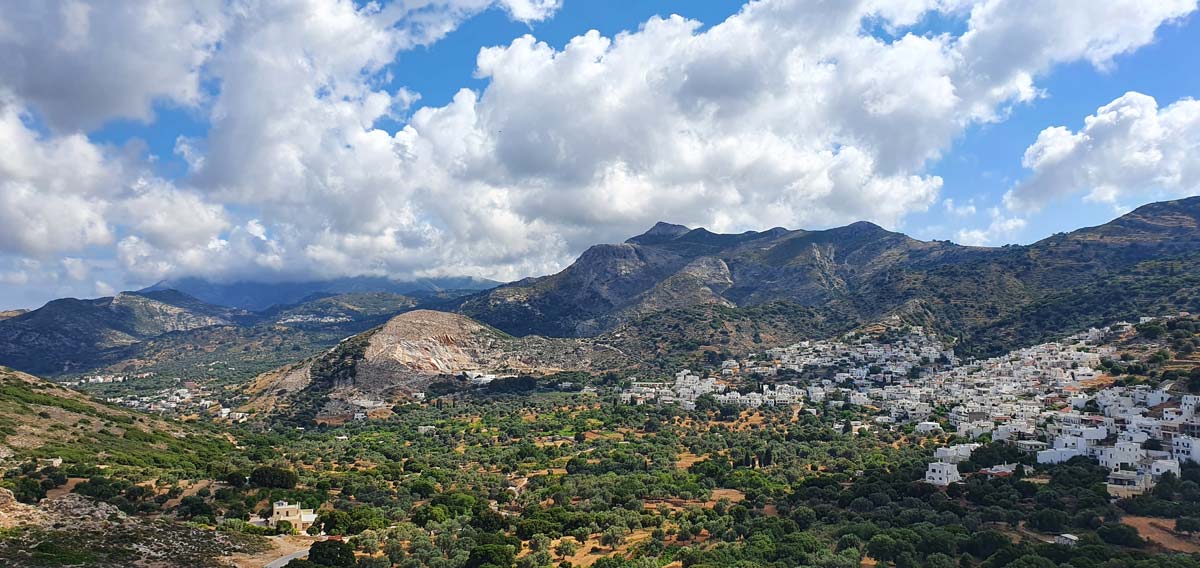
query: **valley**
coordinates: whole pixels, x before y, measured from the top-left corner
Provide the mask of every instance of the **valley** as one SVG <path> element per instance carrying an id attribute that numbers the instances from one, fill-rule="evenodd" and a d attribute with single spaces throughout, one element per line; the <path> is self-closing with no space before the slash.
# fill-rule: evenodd
<path id="1" fill-rule="evenodd" d="M 1200 417 L 1192 411 L 1200 392 L 1200 321 L 1195 318 L 1200 200 L 1146 206 L 1103 227 L 1053 237 L 1030 247 L 987 249 L 917 241 L 861 223 L 825 232 L 790 231 L 721 235 L 664 224 L 626 243 L 592 250 L 561 274 L 486 289 L 409 296 L 380 290 L 330 293 L 263 309 L 211 304 L 173 289 L 130 292 L 98 300 L 64 300 L 0 321 L 0 362 L 45 373 L 44 379 L 15 369 L 0 372 L 0 559 L 10 566 L 159 566 L 183 557 L 196 566 L 248 566 L 271 562 L 326 566 L 575 566 L 604 568 L 737 565 L 1039 566 L 1192 566 L 1199 520 L 1191 514 L 1200 467 Z M 100 529 L 64 526 L 63 511 L 103 519 Z"/>
<path id="2" fill-rule="evenodd" d="M 1200 80 L 1200 0 L 737 0 L 733 2 L 518 0 L 0 0 L 0 568 L 1200 568 Z"/>

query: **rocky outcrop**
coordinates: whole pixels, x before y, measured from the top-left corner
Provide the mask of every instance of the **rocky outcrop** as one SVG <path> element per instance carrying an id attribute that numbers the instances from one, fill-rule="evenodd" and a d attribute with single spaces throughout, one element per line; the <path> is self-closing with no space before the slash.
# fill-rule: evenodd
<path id="1" fill-rule="evenodd" d="M 343 414 L 376 409 L 426 390 L 433 382 L 450 380 L 468 373 L 509 374 L 548 374 L 560 371 L 618 367 L 627 361 L 622 353 L 588 340 L 542 338 L 537 336 L 514 337 L 459 314 L 429 310 L 415 310 L 394 317 L 381 327 L 347 339 L 326 354 L 300 364 L 285 367 L 259 376 L 246 391 L 251 399 L 242 409 L 261 411 L 279 411 L 291 408 L 296 400 L 311 400 L 316 392 L 322 397 L 320 415 Z"/>

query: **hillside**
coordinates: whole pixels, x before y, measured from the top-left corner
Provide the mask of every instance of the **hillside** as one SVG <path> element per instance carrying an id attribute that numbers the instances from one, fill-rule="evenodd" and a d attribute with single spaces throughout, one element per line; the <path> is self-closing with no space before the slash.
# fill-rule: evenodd
<path id="1" fill-rule="evenodd" d="M 847 328 L 894 314 L 916 315 L 957 339 L 968 353 L 994 353 L 1083 326 L 1164 310 L 1196 308 L 1200 301 L 1200 288 L 1187 270 L 1200 253 L 1200 197 L 1147 205 L 1104 225 L 1057 235 L 1028 246 L 968 247 L 941 241 L 920 241 L 864 222 L 822 231 L 776 229 L 728 235 L 663 223 L 621 244 L 594 245 L 563 271 L 546 277 L 526 279 L 463 299 L 457 311 L 515 335 L 533 334 L 563 337 L 590 337 L 612 332 L 662 335 L 660 318 L 650 316 L 707 306 L 711 310 L 777 305 L 796 305 L 796 316 L 781 323 L 760 325 L 758 331 L 786 337 L 824 329 Z M 1120 301 L 1077 302 L 1082 297 Z"/>
<path id="2" fill-rule="evenodd" d="M 250 398 L 243 410 L 276 410 L 287 408 L 312 417 L 342 415 L 383 407 L 427 389 L 433 382 L 468 373 L 528 373 L 543 374 L 616 365 L 623 357 L 613 350 L 590 342 L 567 339 L 549 339 L 535 336 L 513 337 L 460 315 L 429 310 L 415 310 L 393 317 L 384 325 L 347 339 L 328 352 L 312 359 L 263 374 L 254 380 L 245 391 Z"/>
<path id="3" fill-rule="evenodd" d="M 0 461 L 16 462 L 28 458 L 59 458 L 74 466 L 101 466 L 113 470 L 148 473 L 171 471 L 182 474 L 204 471 L 213 464 L 227 459 L 233 445 L 223 437 L 211 432 L 99 402 L 83 394 L 18 371 L 0 367 Z"/>

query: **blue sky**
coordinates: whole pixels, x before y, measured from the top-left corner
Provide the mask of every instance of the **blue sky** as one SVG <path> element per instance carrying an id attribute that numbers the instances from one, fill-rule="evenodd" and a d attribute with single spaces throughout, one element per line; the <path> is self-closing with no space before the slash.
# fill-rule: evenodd
<path id="1" fill-rule="evenodd" d="M 823 228 L 865 218 L 917 237 L 980 245 L 1032 242 L 1058 231 L 1099 224 L 1145 202 L 1197 193 L 1195 96 L 1200 86 L 1193 59 L 1200 49 L 1195 0 L 1042 3 L 1037 19 L 1022 0 L 905 3 L 880 0 L 826 5 L 800 0 L 768 0 L 744 11 L 742 2 L 491 0 L 435 0 L 412 12 L 407 4 L 312 0 L 253 1 L 233 11 L 227 3 L 198 1 L 171 4 L 150 24 L 136 10 L 96 10 L 83 3 L 49 2 L 37 10 L 0 9 L 0 24 L 21 32 L 0 38 L 0 47 L 14 56 L 0 66 L 0 136 L 23 148 L 8 162 L 0 161 L 0 307 L 31 307 L 57 296 L 98 296 L 172 277 L 275 280 L 367 274 L 403 277 L 467 274 L 505 280 L 557 271 L 591 243 L 621 240 L 660 219 L 729 232 L 772 227 Z"/>

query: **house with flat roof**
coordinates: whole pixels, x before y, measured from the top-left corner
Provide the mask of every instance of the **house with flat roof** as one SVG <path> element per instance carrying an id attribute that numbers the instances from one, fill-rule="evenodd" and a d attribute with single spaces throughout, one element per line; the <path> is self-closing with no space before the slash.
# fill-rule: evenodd
<path id="1" fill-rule="evenodd" d="M 268 525 L 272 528 L 277 528 L 279 523 L 283 521 L 289 522 L 293 528 L 300 532 L 304 532 L 317 521 L 317 515 L 313 509 L 301 509 L 298 504 L 292 504 L 286 501 L 281 500 L 274 503 L 271 517 L 268 520 Z"/>

